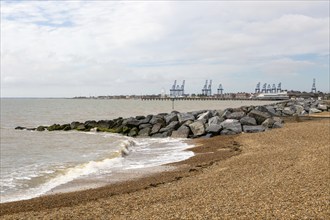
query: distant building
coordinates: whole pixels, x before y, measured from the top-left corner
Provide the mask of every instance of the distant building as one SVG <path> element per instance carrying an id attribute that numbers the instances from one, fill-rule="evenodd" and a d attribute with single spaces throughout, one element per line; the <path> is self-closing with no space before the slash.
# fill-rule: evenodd
<path id="1" fill-rule="evenodd" d="M 240 93 L 236 93 L 235 98 L 238 99 L 250 99 L 251 98 L 251 94 L 250 93 L 242 92 L 238 92 Z"/>

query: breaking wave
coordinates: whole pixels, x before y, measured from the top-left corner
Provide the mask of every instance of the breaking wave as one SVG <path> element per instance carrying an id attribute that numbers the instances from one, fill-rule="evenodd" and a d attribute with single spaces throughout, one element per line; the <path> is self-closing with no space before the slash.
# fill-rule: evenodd
<path id="1" fill-rule="evenodd" d="M 49 179 L 38 187 L 30 189 L 28 193 L 24 194 L 24 196 L 19 195 L 19 198 L 11 196 L 7 198 L 2 196 L 1 197 L 1 202 L 8 202 L 18 200 L 24 200 L 39 196 L 44 194 L 61 185 L 72 181 L 81 177 L 99 173 L 111 173 L 111 168 L 116 167 L 121 165 L 124 159 L 124 157 L 130 154 L 130 148 L 135 145 L 135 142 L 131 140 L 123 140 L 119 145 L 119 149 L 116 151 L 111 153 L 109 157 L 105 159 L 97 161 L 90 161 L 86 163 L 81 164 L 59 171 L 54 172 L 58 174 L 53 177 L 54 178 Z"/>

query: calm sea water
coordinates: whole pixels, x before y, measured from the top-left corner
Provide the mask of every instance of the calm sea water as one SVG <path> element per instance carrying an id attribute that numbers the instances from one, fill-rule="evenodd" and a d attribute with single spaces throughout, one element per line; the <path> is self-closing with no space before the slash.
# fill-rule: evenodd
<path id="1" fill-rule="evenodd" d="M 190 147 L 181 139 L 175 139 L 131 138 L 119 135 L 106 133 L 65 131 L 47 132 L 23 131 L 13 129 L 17 126 L 34 127 L 41 125 L 50 125 L 56 123 L 69 123 L 73 121 L 78 121 L 112 119 L 119 117 L 126 117 L 153 114 L 172 111 L 172 101 L 113 100 L 71 99 L 1 99 L 1 168 L 0 177 L 1 193 L 0 200 L 4 202 L 27 199 L 46 194 L 60 187 L 64 188 L 74 182 L 85 182 L 87 187 L 92 187 L 91 180 L 98 180 L 103 183 L 108 183 L 116 179 L 126 171 L 133 171 L 153 168 L 164 164 L 184 160 L 194 155 L 191 151 L 183 151 Z M 264 101 L 176 101 L 174 104 L 175 110 L 183 112 L 206 109 L 224 109 L 228 107 L 237 107 L 245 105 L 257 105 L 271 103 Z"/>

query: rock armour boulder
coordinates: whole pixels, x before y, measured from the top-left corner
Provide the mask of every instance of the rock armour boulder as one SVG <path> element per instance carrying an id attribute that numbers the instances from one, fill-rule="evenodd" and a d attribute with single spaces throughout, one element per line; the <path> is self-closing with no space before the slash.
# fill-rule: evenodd
<path id="1" fill-rule="evenodd" d="M 237 134 L 242 132 L 242 127 L 239 121 L 235 119 L 226 119 L 225 121 L 220 124 L 221 125 L 223 130 L 222 129 L 221 134 Z"/>
<path id="2" fill-rule="evenodd" d="M 224 110 L 204 110 L 185 113 L 181 113 L 174 111 L 168 114 L 162 113 L 157 115 L 137 116 L 124 119 L 121 117 L 111 120 L 103 120 L 97 121 L 91 120 L 83 123 L 79 122 L 73 122 L 69 124 L 55 124 L 48 126 L 40 126 L 36 128 L 28 128 L 19 126 L 14 129 L 43 131 L 46 130 L 52 131 L 57 130 L 62 130 L 97 131 L 118 133 L 133 137 L 137 136 L 142 137 L 170 137 L 168 136 L 184 138 L 191 137 L 210 136 L 228 134 L 237 134 L 243 132 L 261 132 L 268 129 L 283 127 L 283 120 L 279 116 L 283 117 L 292 116 L 300 116 L 308 113 L 312 114 L 324 111 L 328 111 L 330 107 L 327 103 L 316 100 L 288 100 L 288 101 L 262 106 L 245 106 L 238 108 L 228 108 Z"/>
<path id="3" fill-rule="evenodd" d="M 172 132 L 172 133 L 171 137 L 176 138 L 188 138 L 190 133 L 190 128 L 187 126 L 183 125 L 177 130 Z"/>
<path id="4" fill-rule="evenodd" d="M 201 121 L 196 121 L 191 124 L 189 126 L 194 136 L 200 136 L 204 134 L 205 134 L 205 124 Z"/>

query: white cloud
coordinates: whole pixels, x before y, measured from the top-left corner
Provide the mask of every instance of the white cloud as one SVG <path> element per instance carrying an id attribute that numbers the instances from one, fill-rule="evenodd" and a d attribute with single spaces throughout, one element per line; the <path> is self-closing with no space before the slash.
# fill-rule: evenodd
<path id="1" fill-rule="evenodd" d="M 291 59 L 283 58 L 285 59 L 281 59 L 273 60 L 267 63 L 261 65 L 262 72 L 266 74 L 273 75 L 277 77 L 281 76 L 282 77 L 284 76 L 288 78 L 291 77 L 295 77 L 299 76 L 299 72 L 307 68 L 312 68 L 315 64 L 309 61 L 295 61 Z"/>
<path id="2" fill-rule="evenodd" d="M 329 62 L 319 57 L 329 57 L 329 2 L 259 2 L 183 2 L 79 1 L 68 2 L 64 1 L 23 1 L 13 3 L 1 2 L 1 74 L 2 96 L 15 96 L 25 93 L 16 88 L 40 87 L 45 96 L 49 95 L 46 84 L 67 92 L 67 96 L 74 96 L 77 91 L 71 87 L 80 86 L 105 94 L 148 93 L 158 93 L 161 87 L 170 87 L 174 79 L 186 79 L 191 92 L 199 91 L 205 79 L 213 78 L 214 84 L 222 83 L 229 85 L 231 91 L 252 91 L 251 85 L 258 81 L 273 79 L 275 73 L 281 75 L 282 80 L 292 81 L 292 74 L 301 80 L 308 80 L 306 70 L 313 72 L 318 71 L 323 83 L 321 88 L 328 89 L 329 85 L 325 82 L 328 78 Z M 307 54 L 305 60 L 295 60 L 296 55 L 302 57 Z M 288 82 L 289 87 L 295 83 Z"/>

